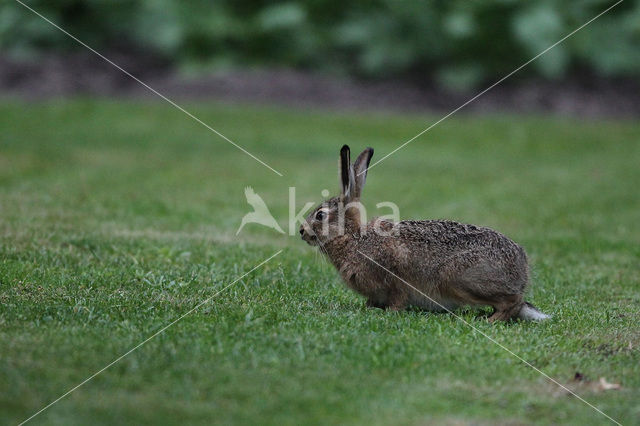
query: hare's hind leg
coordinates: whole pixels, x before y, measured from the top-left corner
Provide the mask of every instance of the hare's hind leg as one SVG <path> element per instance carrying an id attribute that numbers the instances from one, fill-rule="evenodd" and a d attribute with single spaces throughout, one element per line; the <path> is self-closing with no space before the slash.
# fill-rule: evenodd
<path id="1" fill-rule="evenodd" d="M 500 297 L 500 299 L 492 301 L 490 304 L 496 310 L 488 319 L 489 322 L 499 321 L 506 321 L 517 317 L 524 303 L 522 295 L 517 294 L 515 295 L 509 295 Z"/>
<path id="2" fill-rule="evenodd" d="M 518 315 L 524 303 L 522 294 L 527 282 L 526 270 L 513 269 L 513 265 L 505 264 L 504 255 L 498 251 L 483 249 L 463 252 L 449 258 L 447 263 L 443 264 L 440 271 L 440 280 L 447 284 L 442 287 L 442 291 L 450 293 L 446 295 L 464 304 L 492 306 L 496 311 L 489 317 L 490 323 L 499 320 L 506 321 Z"/>

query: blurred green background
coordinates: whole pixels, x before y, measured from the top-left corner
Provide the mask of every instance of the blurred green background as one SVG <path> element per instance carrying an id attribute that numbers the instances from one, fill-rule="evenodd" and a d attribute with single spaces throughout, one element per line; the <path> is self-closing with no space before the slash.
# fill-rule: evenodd
<path id="1" fill-rule="evenodd" d="M 28 4 L 97 50 L 128 46 L 162 57 L 183 70 L 195 71 L 256 66 L 297 68 L 365 78 L 418 77 L 452 89 L 472 89 L 488 80 L 500 77 L 558 40 L 614 3 L 610 1 L 592 0 L 571 1 L 549 0 L 532 2 L 515 0 L 406 2 L 385 0 L 359 1 L 316 0 L 303 2 L 237 1 L 105 0 L 32 0 Z M 553 79 L 585 73 L 608 78 L 640 76 L 640 0 L 626 0 L 598 20 L 598 24 L 578 33 L 547 53 L 520 73 L 516 78 L 537 77 Z M 52 32 L 49 23 L 33 17 L 31 12 L 12 0 L 0 5 L 0 52 L 13 58 L 32 59 L 45 52 L 85 49 L 61 32 Z"/>

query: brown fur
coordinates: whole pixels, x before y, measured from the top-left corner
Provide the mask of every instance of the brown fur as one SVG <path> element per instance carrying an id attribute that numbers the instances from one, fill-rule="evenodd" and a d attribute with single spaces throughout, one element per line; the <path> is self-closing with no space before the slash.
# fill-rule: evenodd
<path id="1" fill-rule="evenodd" d="M 369 148 L 362 153 L 349 170 L 349 149 L 345 146 L 341 151 L 341 194 L 322 203 L 307 218 L 301 229 L 302 238 L 313 245 L 317 245 L 339 272 L 346 285 L 367 298 L 367 306 L 400 310 L 414 304 L 430 310 L 448 310 L 463 305 L 491 305 L 495 310 L 489 321 L 508 320 L 517 316 L 524 305 L 523 295 L 528 283 L 528 270 L 527 257 L 523 248 L 502 234 L 492 229 L 445 220 L 403 221 L 396 223 L 375 219 L 361 226 L 358 207 L 343 210 L 346 204 L 359 201 L 373 149 Z M 316 216 L 321 209 L 329 214 L 320 221 Z M 380 236 L 375 230 L 376 226 L 389 234 Z M 383 267 L 378 266 L 360 253 L 365 254 Z M 340 233 L 340 221 L 344 221 L 344 232 Z M 404 280 L 421 291 L 415 291 Z M 329 231 L 323 235 L 323 226 Z M 429 297 L 438 303 L 430 302 Z"/>

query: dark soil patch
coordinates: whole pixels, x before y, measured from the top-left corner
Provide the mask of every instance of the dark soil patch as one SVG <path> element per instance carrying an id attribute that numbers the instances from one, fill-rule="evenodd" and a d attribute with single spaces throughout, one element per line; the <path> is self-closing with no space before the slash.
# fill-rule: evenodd
<path id="1" fill-rule="evenodd" d="M 187 78 L 174 71 L 165 61 L 139 53 L 106 52 L 105 56 L 164 95 L 176 100 L 218 100 L 248 102 L 294 106 L 364 110 L 426 111 L 448 113 L 466 102 L 482 90 L 465 93 L 451 93 L 428 83 L 396 80 L 382 81 L 357 81 L 300 71 L 278 69 L 227 71 L 199 77 Z M 559 81 L 526 80 L 508 80 L 484 94 L 462 110 L 469 112 L 520 112 L 553 114 L 584 117 L 640 117 L 640 84 L 632 80 L 610 80 L 584 75 Z M 0 56 L 0 96 L 19 97 L 33 100 L 84 95 L 127 97 L 155 97 L 153 93 L 116 68 L 90 52 L 76 52 L 67 54 L 49 55 L 33 62 L 19 62 Z"/>

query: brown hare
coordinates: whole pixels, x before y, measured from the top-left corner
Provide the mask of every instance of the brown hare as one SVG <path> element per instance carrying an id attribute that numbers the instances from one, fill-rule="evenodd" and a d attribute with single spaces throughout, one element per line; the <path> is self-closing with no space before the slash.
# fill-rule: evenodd
<path id="1" fill-rule="evenodd" d="M 300 229 L 301 236 L 308 244 L 318 246 L 336 268 L 347 285 L 367 298 L 367 306 L 400 310 L 413 306 L 435 311 L 449 311 L 463 305 L 481 306 L 488 305 L 495 309 L 489 321 L 517 319 L 542 320 L 550 317 L 523 300 L 523 296 L 528 283 L 528 263 L 524 249 L 506 236 L 489 228 L 463 224 L 448 220 L 402 221 L 395 223 L 377 218 L 365 223 L 361 220 L 360 199 L 373 149 L 367 147 L 351 165 L 349 147 L 345 145 L 340 152 L 340 176 L 342 189 L 340 195 L 321 203 L 306 219 Z"/>

